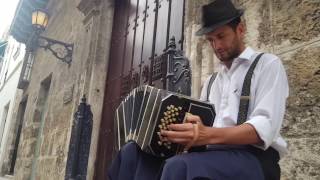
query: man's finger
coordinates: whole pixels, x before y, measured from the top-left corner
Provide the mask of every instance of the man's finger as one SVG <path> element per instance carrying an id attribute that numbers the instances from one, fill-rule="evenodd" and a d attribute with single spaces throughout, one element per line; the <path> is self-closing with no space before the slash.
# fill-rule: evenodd
<path id="1" fill-rule="evenodd" d="M 186 113 L 186 122 L 192 123 L 196 123 L 201 122 L 201 121 L 200 117 L 196 115 L 192 115 L 191 113 Z"/>
<path id="2" fill-rule="evenodd" d="M 168 142 L 175 143 L 179 144 L 186 145 L 191 141 L 191 139 L 185 138 L 167 138 L 166 141 Z"/>
<path id="3" fill-rule="evenodd" d="M 193 137 L 193 131 L 168 131 L 162 130 L 161 132 L 161 136 L 165 137 L 169 139 L 170 138 L 181 138 L 192 139 Z"/>
<path id="4" fill-rule="evenodd" d="M 191 123 L 185 123 L 181 124 L 172 124 L 168 125 L 168 127 L 170 130 L 177 131 L 187 131 L 192 129 L 193 128 Z"/>

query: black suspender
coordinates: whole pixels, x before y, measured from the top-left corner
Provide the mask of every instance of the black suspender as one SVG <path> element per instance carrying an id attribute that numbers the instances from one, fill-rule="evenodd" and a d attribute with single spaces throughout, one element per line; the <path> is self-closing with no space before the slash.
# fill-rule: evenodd
<path id="1" fill-rule="evenodd" d="M 237 124 L 239 125 L 243 123 L 247 120 L 248 109 L 249 107 L 250 93 L 251 81 L 254 70 L 259 60 L 264 53 L 260 53 L 255 59 L 253 63 L 251 65 L 247 73 L 246 74 L 243 84 L 241 95 L 240 99 L 238 116 L 237 120 Z"/>
<path id="2" fill-rule="evenodd" d="M 217 73 L 213 73 L 210 78 L 209 83 L 207 87 L 207 96 L 206 100 L 209 101 L 209 97 L 211 88 L 214 81 L 217 75 Z"/>
<path id="3" fill-rule="evenodd" d="M 241 95 L 240 99 L 238 116 L 237 120 L 237 124 L 239 125 L 243 123 L 247 120 L 248 109 L 249 107 L 250 93 L 251 81 L 254 70 L 257 64 L 261 57 L 264 53 L 260 53 L 255 59 L 253 63 L 251 65 L 249 69 L 246 74 L 243 84 Z M 209 101 L 209 98 L 211 87 L 217 75 L 217 73 L 213 73 L 209 81 L 207 88 L 207 96 L 206 100 Z"/>

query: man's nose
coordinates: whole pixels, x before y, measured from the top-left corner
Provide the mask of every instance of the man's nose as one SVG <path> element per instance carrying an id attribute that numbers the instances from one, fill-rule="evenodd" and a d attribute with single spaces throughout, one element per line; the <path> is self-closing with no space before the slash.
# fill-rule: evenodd
<path id="1" fill-rule="evenodd" d="M 212 47 L 215 49 L 220 49 L 222 45 L 221 41 L 217 40 L 213 40 L 211 43 Z"/>

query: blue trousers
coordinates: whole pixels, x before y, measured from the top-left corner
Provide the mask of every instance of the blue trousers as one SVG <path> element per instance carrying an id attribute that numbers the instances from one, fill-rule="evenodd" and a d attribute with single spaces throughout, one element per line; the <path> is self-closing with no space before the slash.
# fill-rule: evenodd
<path id="1" fill-rule="evenodd" d="M 166 160 L 154 157 L 141 151 L 137 144 L 133 142 L 128 142 L 120 151 L 114 160 L 108 172 L 108 176 L 110 180 L 159 180 L 157 179 L 166 180 L 264 180 L 264 175 L 258 160 L 253 154 L 243 149 L 229 149 L 213 150 L 201 152 L 193 152 L 174 156 Z"/>

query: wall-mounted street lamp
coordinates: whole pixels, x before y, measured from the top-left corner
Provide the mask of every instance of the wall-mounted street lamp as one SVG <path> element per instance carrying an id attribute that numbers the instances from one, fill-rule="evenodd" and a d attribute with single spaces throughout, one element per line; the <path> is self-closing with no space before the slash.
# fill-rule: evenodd
<path id="1" fill-rule="evenodd" d="M 46 50 L 50 50 L 55 57 L 66 63 L 70 64 L 72 60 L 73 48 L 73 44 L 71 44 L 63 42 L 49 38 L 41 36 L 40 37 L 40 33 L 44 31 L 48 24 L 49 16 L 44 10 L 38 9 L 32 12 L 32 24 L 36 33 L 37 37 L 36 38 L 36 46 L 39 47 L 43 48 Z"/>

